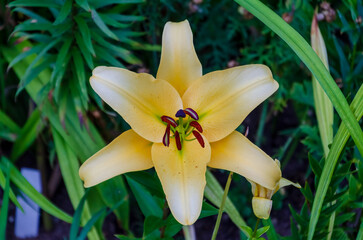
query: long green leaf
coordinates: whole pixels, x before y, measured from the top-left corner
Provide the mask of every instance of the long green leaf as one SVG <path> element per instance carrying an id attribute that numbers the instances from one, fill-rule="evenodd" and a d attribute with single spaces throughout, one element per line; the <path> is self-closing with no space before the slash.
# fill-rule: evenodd
<path id="1" fill-rule="evenodd" d="M 21 129 L 7 114 L 1 110 L 0 111 L 0 124 L 1 124 L 7 127 L 11 131 L 16 134 L 20 133 Z"/>
<path id="2" fill-rule="evenodd" d="M 89 191 L 86 191 L 84 195 L 81 199 L 77 207 L 73 216 L 73 219 L 71 227 L 70 232 L 69 240 L 75 240 L 77 236 L 78 231 L 80 226 L 81 221 L 81 217 L 83 209 L 85 205 L 87 196 Z"/>
<path id="3" fill-rule="evenodd" d="M 90 11 L 90 7 L 87 0 L 76 0 L 76 3 L 80 6 L 86 11 Z"/>
<path id="4" fill-rule="evenodd" d="M 21 53 L 14 58 L 13 59 L 9 64 L 8 66 L 8 70 L 16 64 L 25 58 L 35 53 L 37 53 L 41 51 L 46 45 L 47 44 L 40 44 L 33 47 L 28 50 Z"/>
<path id="5" fill-rule="evenodd" d="M 33 143 L 37 136 L 39 132 L 43 129 L 44 125 L 42 124 L 40 111 L 37 108 L 31 115 L 25 124 L 18 136 L 13 146 L 11 157 L 12 161 L 14 161 L 26 151 L 29 146 Z"/>
<path id="6" fill-rule="evenodd" d="M 60 87 L 60 80 L 58 81 L 56 81 L 57 77 L 62 71 L 63 69 L 63 74 L 67 63 L 66 59 L 68 54 L 69 54 L 69 49 L 71 45 L 72 41 L 72 38 L 66 38 L 60 50 L 59 51 L 55 65 L 54 69 L 51 76 L 51 82 L 54 83 L 56 89 Z"/>
<path id="7" fill-rule="evenodd" d="M 84 38 L 77 32 L 75 35 L 76 41 L 80 49 L 83 56 L 86 61 L 89 68 L 91 69 L 95 68 L 94 67 L 92 56 L 90 52 L 87 48 L 84 42 Z"/>
<path id="8" fill-rule="evenodd" d="M 66 186 L 67 191 L 73 206 L 76 209 L 85 193 L 82 183 L 78 175 L 79 166 L 77 157 L 64 141 L 56 130 L 52 129 L 53 136 L 55 143 L 56 150 L 62 175 Z M 82 223 L 85 224 L 92 216 L 87 203 L 85 204 L 83 213 L 82 218 Z M 96 229 L 92 229 L 88 235 L 90 239 L 102 239 L 97 233 Z"/>
<path id="9" fill-rule="evenodd" d="M 117 36 L 110 30 L 101 18 L 97 11 L 93 9 L 91 12 L 92 14 L 92 18 L 97 26 L 109 37 L 116 40 L 119 40 Z"/>
<path id="10" fill-rule="evenodd" d="M 10 180 L 25 194 L 37 204 L 41 208 L 45 211 L 51 215 L 60 219 L 66 222 L 71 223 L 72 219 L 73 218 L 53 204 L 45 197 L 36 190 L 22 175 L 9 161 L 4 158 L 1 160 L 0 165 L 2 169 L 6 169 L 6 164 L 9 163 L 10 165 Z"/>
<path id="11" fill-rule="evenodd" d="M 94 55 L 95 55 L 95 51 L 94 51 L 92 42 L 91 35 L 89 28 L 86 22 L 81 16 L 77 16 L 76 18 L 75 16 L 75 20 L 78 25 L 78 27 L 79 31 L 82 36 L 82 38 L 81 39 L 87 48 L 88 51 Z"/>
<path id="12" fill-rule="evenodd" d="M 56 1 L 52 1 L 38 0 L 31 0 L 33 1 L 25 0 L 15 0 L 17 1 L 13 1 L 8 4 L 9 7 L 21 6 L 30 7 L 54 7 L 56 8 L 61 6 L 59 5 L 58 5 Z"/>
<path id="13" fill-rule="evenodd" d="M 343 121 L 340 126 L 337 133 L 334 138 L 331 148 L 327 157 L 325 163 L 318 185 L 315 198 L 313 203 L 309 225 L 309 238 L 307 239 L 312 239 L 314 234 L 315 230 L 326 194 L 333 175 L 334 170 L 337 163 L 340 155 L 345 145 L 349 138 L 349 132 L 346 126 Z M 351 108 L 358 121 L 361 118 L 363 113 L 363 84 L 358 91 L 354 99 L 351 104 Z"/>
<path id="14" fill-rule="evenodd" d="M 40 59 L 42 59 L 45 54 L 62 39 L 60 38 L 56 38 L 58 39 L 55 39 L 45 46 L 44 47 L 39 53 L 34 60 L 34 61 L 31 62 L 27 68 L 25 73 L 21 79 L 21 82 L 19 83 L 19 87 L 16 93 L 16 97 L 34 78 L 27 77 L 32 74 L 31 73 L 33 70 L 34 66 L 38 63 Z"/>
<path id="15" fill-rule="evenodd" d="M 9 201 L 10 183 L 9 164 L 5 164 L 7 165 L 5 170 L 6 174 L 6 181 L 4 191 L 1 208 L 0 215 L 0 223 L 1 221 L 0 228 L 0 239 L 6 239 L 6 230 L 8 211 Z"/>
<path id="16" fill-rule="evenodd" d="M 87 234 L 96 222 L 104 215 L 108 215 L 117 208 L 124 203 L 126 199 L 124 198 L 120 200 L 110 209 L 111 210 L 105 211 L 108 209 L 104 208 L 95 213 L 92 217 L 85 225 L 77 238 L 77 240 L 83 240 L 86 238 Z"/>
<path id="17" fill-rule="evenodd" d="M 132 179 L 126 176 L 127 181 L 130 186 L 130 188 L 135 196 L 136 199 L 141 210 L 145 217 L 152 216 L 160 217 L 160 219 L 163 215 L 163 211 L 162 208 L 158 203 L 154 197 L 145 189 L 145 187 L 140 184 Z"/>
<path id="18" fill-rule="evenodd" d="M 342 120 L 345 124 L 360 152 L 363 156 L 363 133 L 350 108 L 344 96 L 320 59 L 303 37 L 279 16 L 261 2 L 256 0 L 234 0 L 240 5 L 245 8 L 259 19 L 286 42 L 305 64 L 319 82 L 330 99 Z"/>
<path id="19" fill-rule="evenodd" d="M 77 115 L 74 107 L 68 108 L 65 117 L 65 124 L 67 128 L 67 131 L 64 130 L 56 111 L 49 102 L 38 102 L 37 95 L 44 85 L 48 84 L 51 75 L 50 70 L 46 69 L 34 80 L 25 88 L 33 100 L 38 104 L 42 104 L 42 114 L 48 118 L 52 128 L 56 129 L 72 151 L 76 154 L 79 159 L 83 162 L 93 154 L 103 147 L 105 143 L 93 124 L 89 121 L 87 121 L 90 131 L 89 133 L 86 128 L 81 128 Z M 116 197 L 118 196 L 124 197 L 127 193 L 121 177 L 112 178 L 112 185 L 110 181 L 103 182 L 102 186 L 96 186 L 98 193 L 97 197 L 105 202 L 106 206 L 111 207 L 120 200 Z M 9 62 L 19 54 L 24 47 L 32 45 L 29 42 L 25 41 L 12 48 L 4 48 L 0 47 L 1 52 L 7 61 Z M 34 60 L 35 56 L 30 56 L 14 66 L 14 70 L 18 77 L 22 77 L 24 74 L 28 65 Z M 125 228 L 127 229 L 128 223 L 128 209 L 129 203 L 128 201 L 114 211 L 118 211 L 118 216 L 127 216 L 123 223 Z M 118 193 L 111 195 L 105 193 L 114 191 L 116 185 L 119 190 Z M 88 203 L 93 206 L 93 202 Z"/>
<path id="20" fill-rule="evenodd" d="M 16 206 L 17 207 L 23 211 L 23 209 L 19 202 L 18 201 L 16 197 L 16 196 L 11 188 L 10 189 L 9 196 L 11 200 Z M 0 168 L 0 185 L 4 190 L 6 186 L 6 177 L 4 175 L 2 170 Z"/>
<path id="21" fill-rule="evenodd" d="M 363 221 L 361 218 L 361 223 L 359 229 L 359 233 L 358 231 L 357 238 L 355 239 L 359 240 L 363 239 Z"/>
<path id="22" fill-rule="evenodd" d="M 72 8 L 72 4 L 73 0 L 66 0 L 59 13 L 59 14 L 56 19 L 54 23 L 52 24 L 56 25 L 62 23 L 67 17 L 70 13 Z"/>

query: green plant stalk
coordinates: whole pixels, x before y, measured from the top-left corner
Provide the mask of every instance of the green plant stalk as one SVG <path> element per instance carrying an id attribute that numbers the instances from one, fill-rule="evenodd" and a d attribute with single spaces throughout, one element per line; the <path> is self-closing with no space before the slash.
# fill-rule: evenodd
<path id="1" fill-rule="evenodd" d="M 259 219 L 258 217 L 255 225 L 254 231 L 252 235 L 253 238 L 257 237 L 256 236 L 256 235 L 260 221 L 260 217 Z"/>
<path id="2" fill-rule="evenodd" d="M 335 108 L 351 135 L 360 153 L 363 155 L 363 133 L 350 108 L 344 96 L 320 59 L 303 37 L 280 17 L 269 8 L 259 1 L 255 0 L 234 0 L 240 5 L 246 9 L 254 15 L 285 41 L 304 63 L 309 69 L 318 81 L 333 104 Z"/>
<path id="3" fill-rule="evenodd" d="M 36 159 L 37 167 L 39 170 L 41 174 L 41 181 L 43 193 L 46 197 L 49 197 L 48 193 L 47 182 L 48 176 L 46 168 L 46 163 L 44 151 L 44 146 L 39 136 L 36 140 Z M 50 231 L 52 228 L 52 221 L 51 217 L 47 212 L 43 211 L 41 214 L 44 227 L 45 231 Z"/>
<path id="4" fill-rule="evenodd" d="M 339 157 L 345 146 L 345 145 L 349 138 L 349 132 L 344 122 L 342 122 L 334 139 L 327 157 L 325 163 L 318 185 L 311 212 L 311 216 L 309 226 L 308 239 L 311 240 L 314 234 L 316 226 L 322 207 L 329 185 L 330 184 L 335 167 L 338 162 Z M 351 108 L 355 115 L 357 120 L 361 119 L 363 112 L 363 84 L 358 91 L 356 95 L 351 104 Z"/>
<path id="5" fill-rule="evenodd" d="M 219 207 L 221 204 L 222 198 L 224 193 L 223 189 L 216 178 L 214 176 L 208 169 L 206 173 L 206 178 L 207 184 L 205 188 L 204 194 L 207 199 L 212 202 L 215 206 Z M 247 226 L 246 222 L 244 220 L 240 215 L 238 211 L 232 202 L 227 195 L 225 205 L 225 211 L 229 216 L 233 223 L 248 237 L 249 235 L 247 231 L 240 226 Z"/>
<path id="6" fill-rule="evenodd" d="M 256 143 L 254 143 L 258 146 L 260 146 L 262 142 L 263 133 L 266 121 L 267 112 L 268 108 L 268 103 L 269 102 L 265 101 L 262 108 L 260 119 L 258 126 L 256 137 Z"/>
<path id="7" fill-rule="evenodd" d="M 194 232 L 194 228 L 193 230 L 194 226 L 192 225 L 188 225 L 190 226 L 183 226 L 183 231 L 185 239 L 186 240 L 196 240 L 195 234 Z"/>
<path id="8" fill-rule="evenodd" d="M 228 177 L 227 182 L 225 186 L 224 192 L 221 203 L 218 214 L 215 226 L 213 231 L 212 238 L 210 239 L 214 240 L 216 239 L 218 232 L 221 220 L 222 215 L 224 211 L 223 212 L 225 203 L 227 197 L 231 182 L 233 174 L 233 172 L 230 172 Z"/>

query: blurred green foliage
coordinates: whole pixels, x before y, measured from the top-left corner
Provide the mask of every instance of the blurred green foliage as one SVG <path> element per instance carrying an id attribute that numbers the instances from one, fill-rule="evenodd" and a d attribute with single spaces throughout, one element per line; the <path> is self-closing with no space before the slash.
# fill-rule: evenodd
<path id="1" fill-rule="evenodd" d="M 77 166 L 120 133 L 129 128 L 123 119 L 106 106 L 89 86 L 88 79 L 94 66 L 105 65 L 123 67 L 139 72 L 147 71 L 155 76 L 159 61 L 162 29 L 166 21 L 181 21 L 188 18 L 193 31 L 195 47 L 203 67 L 204 73 L 237 65 L 261 63 L 270 67 L 280 85 L 278 92 L 258 110 L 243 125 L 251 125 L 251 137 L 269 154 L 281 160 L 284 177 L 306 184 L 301 191 L 291 189 L 275 194 L 271 221 L 264 221 L 270 228 L 266 235 L 271 239 L 281 239 L 279 232 L 286 239 L 306 239 L 314 196 L 325 162 L 315 115 L 310 73 L 301 61 L 278 36 L 249 13 L 230 0 L 175 1 L 109 0 L 60 0 L 52 1 L 30 0 L 17 0 L 0 2 L 0 154 L 8 156 L 14 164 L 25 153 L 35 159 L 37 143 L 45 146 L 43 163 L 50 172 L 55 170 L 58 162 L 75 211 L 73 222 L 73 239 L 77 234 L 75 227 L 89 223 L 97 227 L 88 235 L 89 239 L 103 239 L 102 227 L 107 207 L 115 213 L 121 239 L 156 239 L 161 236 L 167 239 L 182 238 L 181 227 L 167 210 L 160 183 L 153 170 L 126 174 L 101 184 L 90 191 L 86 197 L 77 174 Z M 330 72 L 348 101 L 352 101 L 363 82 L 363 41 L 361 36 L 363 11 L 362 0 L 330 1 L 330 9 L 321 1 L 295 0 L 265 1 L 277 13 L 281 16 L 306 39 L 310 39 L 310 25 L 315 8 L 322 18 L 319 24 L 328 52 Z M 329 239 L 355 239 L 359 231 L 363 232 L 360 226 L 363 204 L 363 161 L 352 140 L 349 140 L 340 156 L 322 208 L 314 239 L 327 238 L 329 225 L 334 213 L 333 232 Z M 7 161 L 2 160 L 0 171 L 0 183 L 12 202 L 16 204 L 14 194 L 22 191 L 54 216 L 70 222 L 69 216 L 55 206 L 42 195 L 24 187 L 27 180 L 15 178 L 20 174 L 16 169 L 8 175 Z M 251 197 L 250 188 L 247 182 L 235 174 L 229 195 L 232 205 L 227 212 L 230 216 L 234 214 L 234 224 L 245 218 L 248 226 L 253 226 L 256 221 L 250 206 Z M 203 204 L 202 218 L 217 214 L 218 204 L 210 199 Z M 289 227 L 282 227 L 282 221 L 276 213 L 291 214 Z M 341 123 L 336 115 L 334 134 Z M 227 179 L 227 174 L 221 173 L 217 179 Z M 9 178 L 12 185 L 5 184 Z"/>

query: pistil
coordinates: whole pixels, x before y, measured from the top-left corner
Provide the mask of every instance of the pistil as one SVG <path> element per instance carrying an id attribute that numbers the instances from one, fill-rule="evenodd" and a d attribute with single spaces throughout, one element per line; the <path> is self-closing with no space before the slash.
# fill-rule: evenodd
<path id="1" fill-rule="evenodd" d="M 203 131 L 202 127 L 197 121 L 199 118 L 198 114 L 191 108 L 183 109 L 178 110 L 174 117 L 178 118 L 177 122 L 174 118 L 165 115 L 160 118 L 167 126 L 162 141 L 164 146 L 168 147 L 170 143 L 170 137 L 175 137 L 176 146 L 179 151 L 182 149 L 183 141 L 192 141 L 197 140 L 202 147 L 205 148 L 205 143 L 203 138 L 201 134 Z M 195 138 L 187 139 L 192 132 Z M 174 134 L 171 136 L 171 131 Z"/>

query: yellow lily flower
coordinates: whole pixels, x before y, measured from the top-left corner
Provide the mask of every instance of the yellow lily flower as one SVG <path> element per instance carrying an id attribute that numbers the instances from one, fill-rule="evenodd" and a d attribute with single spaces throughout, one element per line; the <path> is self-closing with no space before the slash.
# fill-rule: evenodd
<path id="1" fill-rule="evenodd" d="M 247 179 L 251 184 L 253 197 L 252 200 L 252 206 L 255 216 L 261 219 L 267 219 L 269 218 L 272 207 L 272 201 L 271 199 L 273 195 L 274 194 L 280 189 L 287 186 L 292 185 L 298 188 L 302 188 L 301 187 L 298 183 L 294 183 L 287 179 L 281 177 L 274 189 L 270 189 L 266 188 L 255 182 L 249 179 Z M 280 167 L 280 162 L 276 159 L 275 161 L 278 166 Z"/>
<path id="2" fill-rule="evenodd" d="M 154 167 L 161 182 L 170 209 L 177 221 L 184 225 L 193 224 L 200 215 L 205 185 L 205 174 L 207 166 L 230 170 L 238 173 L 269 189 L 274 189 L 281 176 L 280 168 L 265 154 L 240 133 L 234 131 L 254 108 L 277 90 L 278 84 L 273 78 L 270 69 L 263 65 L 247 65 L 202 75 L 202 67 L 195 52 L 192 33 L 188 21 L 177 23 L 169 22 L 165 25 L 162 40 L 161 60 L 156 78 L 148 74 L 142 73 L 138 74 L 124 69 L 112 67 L 96 67 L 90 80 L 91 85 L 98 95 L 127 121 L 132 129 L 125 132 L 90 158 L 80 167 L 79 174 L 87 188 L 123 173 L 148 169 Z"/>

